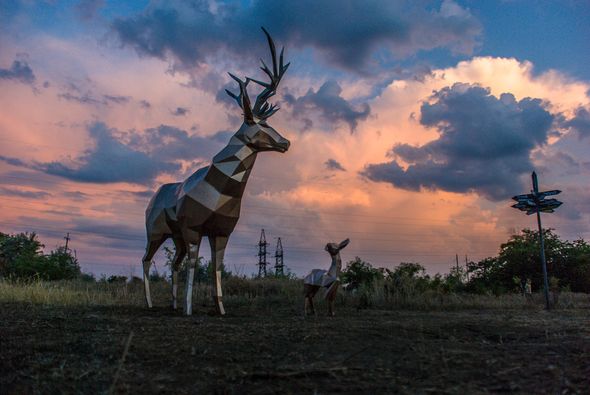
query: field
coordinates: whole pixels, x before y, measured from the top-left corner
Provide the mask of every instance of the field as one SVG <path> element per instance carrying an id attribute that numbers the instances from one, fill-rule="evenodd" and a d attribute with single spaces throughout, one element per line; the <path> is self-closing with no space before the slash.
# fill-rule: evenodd
<path id="1" fill-rule="evenodd" d="M 297 281 L 228 281 L 225 304 L 228 314 L 224 318 L 212 315 L 206 287 L 201 287 L 193 317 L 185 317 L 167 307 L 167 283 L 155 286 L 156 306 L 152 311 L 143 307 L 140 284 L 57 284 L 39 283 L 15 285 L 0 281 L 0 386 L 2 394 L 45 393 L 354 393 L 476 393 L 499 392 L 524 393 L 587 393 L 590 386 L 590 301 L 588 295 L 562 295 L 558 307 L 550 312 L 543 311 L 540 296 L 529 302 L 514 294 L 504 298 L 440 295 L 412 300 L 388 300 L 382 296 L 344 295 L 339 297 L 335 317 L 325 317 L 325 305 L 319 303 L 317 316 L 303 319 Z"/>

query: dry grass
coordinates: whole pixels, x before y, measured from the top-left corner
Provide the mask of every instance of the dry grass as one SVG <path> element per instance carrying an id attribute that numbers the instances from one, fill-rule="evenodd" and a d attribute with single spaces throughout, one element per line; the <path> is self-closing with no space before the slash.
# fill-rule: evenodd
<path id="1" fill-rule="evenodd" d="M 543 307 L 543 294 L 535 294 L 532 299 L 527 299 L 517 294 L 494 295 L 448 294 L 431 290 L 419 293 L 387 293 L 383 287 L 378 285 L 371 289 L 359 289 L 353 292 L 340 292 L 337 301 L 337 307 L 364 309 L 454 310 L 459 309 L 535 309 Z M 63 306 L 140 306 L 144 304 L 143 287 L 142 282 L 124 283 L 116 283 L 73 281 L 48 282 L 44 281 L 16 282 L 0 280 L 0 302 L 22 302 L 36 304 Z M 236 306 L 248 306 L 253 309 L 268 309 L 281 306 L 298 310 L 302 308 L 302 284 L 300 280 L 268 278 L 262 279 L 248 279 L 233 277 L 223 281 L 224 300 L 227 307 Z M 590 295 L 562 292 L 555 308 L 565 309 L 589 307 L 590 303 Z M 166 306 L 170 304 L 170 284 L 166 282 L 152 282 L 152 295 L 155 305 Z M 211 300 L 211 287 L 207 284 L 197 284 L 194 288 L 193 302 L 204 306 L 209 305 Z M 319 310 L 324 309 L 321 292 L 316 298 Z M 183 292 L 180 288 L 179 301 L 183 298 Z"/>

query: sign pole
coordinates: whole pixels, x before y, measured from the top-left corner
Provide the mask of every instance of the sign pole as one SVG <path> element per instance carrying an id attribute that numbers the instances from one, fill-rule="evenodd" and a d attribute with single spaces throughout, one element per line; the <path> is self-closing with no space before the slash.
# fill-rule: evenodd
<path id="1" fill-rule="evenodd" d="M 546 309 L 549 310 L 550 308 L 549 290 L 547 270 L 544 243 L 544 239 L 539 205 L 537 202 L 537 207 L 536 212 L 539 232 L 540 248 L 540 253 L 542 266 L 544 285 L 544 292 L 546 304 Z M 535 172 L 532 173 L 533 189 L 533 194 L 538 197 L 538 183 L 537 176 Z"/>

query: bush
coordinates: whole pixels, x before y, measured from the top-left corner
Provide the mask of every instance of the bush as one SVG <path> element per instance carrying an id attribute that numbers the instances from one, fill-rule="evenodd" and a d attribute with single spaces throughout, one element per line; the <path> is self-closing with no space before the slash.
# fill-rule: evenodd
<path id="1" fill-rule="evenodd" d="M 31 279 L 36 278 L 44 280 L 51 280 L 74 279 L 80 275 L 80 268 L 77 260 L 70 252 L 63 247 L 59 247 L 45 256 L 42 252 L 43 245 L 38 241 L 36 233 L 22 233 L 15 235 L 0 234 L 0 274 L 5 277 L 20 279 Z"/>

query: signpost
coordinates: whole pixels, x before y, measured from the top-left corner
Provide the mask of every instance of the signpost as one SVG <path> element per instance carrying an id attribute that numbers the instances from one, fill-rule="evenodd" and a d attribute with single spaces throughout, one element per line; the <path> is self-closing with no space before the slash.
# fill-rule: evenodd
<path id="1" fill-rule="evenodd" d="M 514 196 L 512 199 L 518 202 L 511 206 L 525 212 L 529 215 L 537 213 L 537 219 L 539 232 L 541 260 L 544 280 L 544 291 L 546 303 L 546 310 L 550 309 L 548 277 L 547 272 L 543 233 L 540 212 L 552 213 L 563 203 L 554 198 L 545 200 L 545 197 L 557 195 L 562 192 L 559 190 L 552 190 L 543 192 L 539 192 L 537 175 L 533 171 L 532 176 L 533 189 L 530 194 L 526 194 Z"/>

